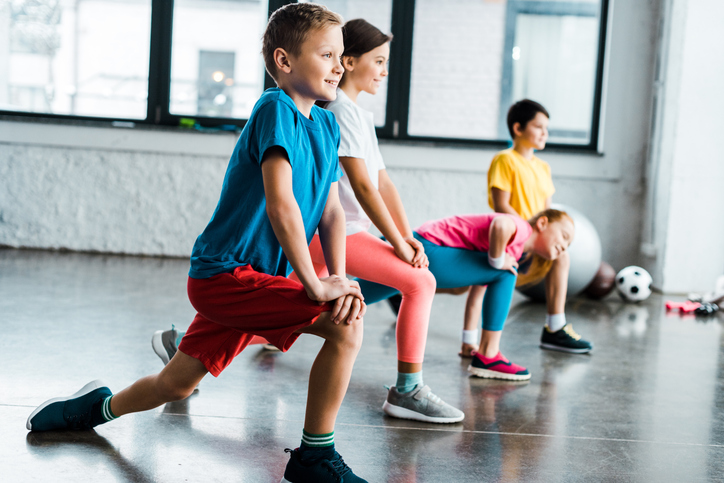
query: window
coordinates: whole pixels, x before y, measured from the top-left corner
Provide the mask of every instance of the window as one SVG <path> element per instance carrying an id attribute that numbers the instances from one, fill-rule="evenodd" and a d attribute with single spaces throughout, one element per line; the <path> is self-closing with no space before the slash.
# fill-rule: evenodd
<path id="1" fill-rule="evenodd" d="M 385 33 L 391 33 L 392 0 L 327 0 L 314 2 L 327 6 L 331 10 L 340 14 L 346 21 L 358 18 L 363 18 Z M 375 125 L 379 127 L 385 126 L 388 82 L 385 77 L 376 95 L 372 96 L 364 92 L 360 93 L 357 102 L 363 108 L 373 113 Z"/>
<path id="2" fill-rule="evenodd" d="M 151 14 L 151 0 L 85 0 L 81 2 L 66 2 L 58 0 L 0 0 L 0 110 L 36 113 L 115 118 L 142 119 L 146 118 L 149 74 L 149 49 Z"/>
<path id="3" fill-rule="evenodd" d="M 550 143 L 589 145 L 593 140 L 593 121 L 600 73 L 599 44 L 602 7 L 598 0 L 569 2 L 514 0 L 503 1 L 455 0 L 441 4 L 433 0 L 418 0 L 415 4 L 408 135 L 413 137 L 495 141 L 508 140 L 509 136 L 505 120 L 508 107 L 517 100 L 530 98 L 542 103 L 551 114 L 550 127 Z"/>
<path id="4" fill-rule="evenodd" d="M 263 89 L 275 85 L 265 72 L 261 54 L 261 38 L 269 14 L 290 0 L 0 0 L 0 114 L 96 119 L 103 118 L 177 126 L 187 117 L 202 125 L 231 124 L 242 127 Z M 522 98 L 531 98 L 544 104 L 551 114 L 549 145 L 593 149 L 597 147 L 606 20 L 609 0 L 321 0 L 346 19 L 363 18 L 393 36 L 388 77 L 376 96 L 360 95 L 360 106 L 373 112 L 380 138 L 500 145 L 509 139 L 505 118 L 509 105 Z"/>
<path id="5" fill-rule="evenodd" d="M 262 36 L 268 13 L 268 3 L 259 1 L 175 0 L 173 14 L 171 60 L 170 114 L 188 117 L 233 118 L 247 119 L 264 88 L 264 66 L 260 53 Z"/>

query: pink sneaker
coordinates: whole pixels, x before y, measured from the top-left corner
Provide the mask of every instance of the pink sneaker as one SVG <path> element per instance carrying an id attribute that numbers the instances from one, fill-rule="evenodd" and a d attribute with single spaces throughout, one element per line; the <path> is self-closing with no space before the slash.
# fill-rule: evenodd
<path id="1" fill-rule="evenodd" d="M 531 375 L 527 369 L 521 366 L 512 363 L 499 352 L 494 358 L 487 358 L 479 353 L 474 352 L 472 361 L 468 368 L 468 372 L 477 377 L 508 380 L 521 381 L 530 379 Z"/>

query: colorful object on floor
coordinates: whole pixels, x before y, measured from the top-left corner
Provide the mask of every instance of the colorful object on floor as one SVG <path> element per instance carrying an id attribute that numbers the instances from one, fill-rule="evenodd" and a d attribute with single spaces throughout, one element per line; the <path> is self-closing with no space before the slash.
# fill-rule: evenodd
<path id="1" fill-rule="evenodd" d="M 575 236 L 567 251 L 570 259 L 570 266 L 567 291 L 569 297 L 580 293 L 590 284 L 600 267 L 601 263 L 601 245 L 599 236 L 592 222 L 581 212 L 569 206 L 553 203 L 552 208 L 564 211 L 570 215 L 574 222 L 575 230 Z M 535 301 L 545 302 L 545 284 L 542 280 L 539 284 L 518 288 L 518 291 Z"/>
<path id="2" fill-rule="evenodd" d="M 707 316 L 713 314 L 719 310 L 719 306 L 714 303 L 703 303 L 693 312 L 697 315 L 702 315 Z"/>
<path id="3" fill-rule="evenodd" d="M 651 293 L 651 288 L 652 278 L 646 270 L 637 266 L 628 266 L 617 273 L 615 284 L 620 296 L 625 300 L 631 302 L 639 302 L 648 298 Z"/>
<path id="4" fill-rule="evenodd" d="M 685 314 L 694 312 L 695 310 L 699 308 L 702 304 L 698 302 L 692 302 L 688 301 L 680 302 L 670 301 L 666 301 L 665 306 L 667 311 L 673 311 L 675 310 Z"/>
<path id="5" fill-rule="evenodd" d="M 599 268 L 590 284 L 584 289 L 584 293 L 590 298 L 595 299 L 602 299 L 611 293 L 615 289 L 616 273 L 612 266 L 606 262 L 602 261 Z"/>

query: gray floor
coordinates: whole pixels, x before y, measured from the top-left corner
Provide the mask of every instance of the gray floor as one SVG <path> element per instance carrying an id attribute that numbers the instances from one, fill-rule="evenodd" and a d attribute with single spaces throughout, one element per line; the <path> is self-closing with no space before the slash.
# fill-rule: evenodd
<path id="1" fill-rule="evenodd" d="M 425 362 L 425 380 L 438 395 L 467 412 L 464 423 L 447 426 L 392 420 L 381 413 L 386 384 L 394 383 L 395 355 L 393 317 L 386 305 L 372 306 L 366 318 L 365 340 L 336 429 L 337 448 L 355 472 L 372 482 L 585 481 L 724 481 L 724 363 L 722 359 L 722 318 L 686 318 L 665 315 L 662 297 L 655 295 L 642 305 L 627 305 L 612 297 L 603 303 L 576 298 L 568 303 L 567 316 L 577 330 L 596 343 L 593 355 L 569 355 L 539 350 L 537 344 L 545 308 L 516 297 L 503 340 L 503 352 L 512 360 L 528 367 L 533 376 L 529 383 L 515 384 L 469 378 L 457 352 L 464 298 L 445 295 L 435 299 Z M 152 331 L 175 324 L 184 329 L 195 314 L 185 295 L 187 261 L 0 249 L 0 481 L 278 482 L 287 460 L 283 448 L 299 446 L 308 369 L 320 343 L 312 337 L 302 337 L 286 355 L 271 355 L 252 348 L 242 354 L 218 379 L 208 376 L 192 398 L 142 414 L 128 416 L 88 432 L 27 433 L 24 426 L 31 409 L 48 398 L 72 393 L 93 378 L 101 378 L 115 391 L 162 366 L 149 347 Z"/>

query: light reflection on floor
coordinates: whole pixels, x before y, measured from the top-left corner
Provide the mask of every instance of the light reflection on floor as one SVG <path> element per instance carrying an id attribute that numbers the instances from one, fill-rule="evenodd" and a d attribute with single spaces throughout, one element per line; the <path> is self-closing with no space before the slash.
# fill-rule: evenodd
<path id="1" fill-rule="evenodd" d="M 570 355 L 539 350 L 538 343 L 545 307 L 516 298 L 503 338 L 503 352 L 512 360 L 528 367 L 533 376 L 528 384 L 470 379 L 457 353 L 465 297 L 442 296 L 435 299 L 424 369 L 425 380 L 438 395 L 467 412 L 463 424 L 440 426 L 386 418 L 381 411 L 386 385 L 394 382 L 395 354 L 393 315 L 385 305 L 372 306 L 366 318 L 365 340 L 335 432 L 338 449 L 357 473 L 372 482 L 583 481 L 724 481 L 724 364 L 722 360 L 722 315 L 701 319 L 664 313 L 662 297 L 655 295 L 642 305 L 628 305 L 613 297 L 603 302 L 575 298 L 567 305 L 567 317 L 577 331 L 596 344 L 592 355 Z M 0 249 L 0 458 L 0 481 L 124 481 L 143 482 L 208 481 L 279 482 L 287 459 L 282 449 L 299 445 L 308 370 L 321 342 L 303 336 L 288 354 L 272 355 L 252 348 L 241 355 L 218 379 L 208 376 L 193 397 L 147 413 L 129 416 L 89 432 L 27 433 L 23 423 L 34 406 L 50 397 L 72 393 L 89 380 L 101 377 L 115 391 L 162 366 L 149 347 L 152 331 L 175 324 L 184 329 L 194 315 L 185 295 L 187 261 Z"/>

